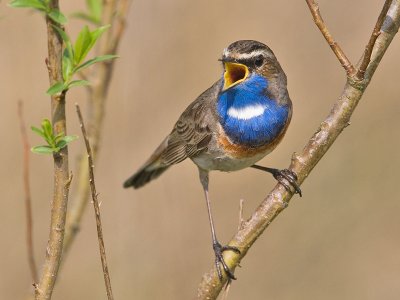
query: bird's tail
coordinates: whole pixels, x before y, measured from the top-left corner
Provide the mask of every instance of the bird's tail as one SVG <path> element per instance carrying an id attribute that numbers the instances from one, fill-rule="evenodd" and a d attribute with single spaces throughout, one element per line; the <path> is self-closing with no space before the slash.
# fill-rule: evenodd
<path id="1" fill-rule="evenodd" d="M 123 185 L 124 188 L 127 188 L 132 187 L 136 189 L 141 187 L 162 174 L 169 167 L 161 167 L 154 169 L 149 169 L 145 167 L 151 167 L 151 165 L 143 167 L 125 181 Z"/>
<path id="2" fill-rule="evenodd" d="M 126 188 L 132 187 L 136 189 L 143 186 L 152 180 L 157 178 L 159 176 L 165 171 L 166 171 L 171 164 L 166 164 L 162 162 L 161 156 L 166 147 L 168 143 L 168 138 L 166 138 L 156 150 L 153 154 L 143 166 L 134 174 L 130 177 L 124 182 L 123 187 Z"/>

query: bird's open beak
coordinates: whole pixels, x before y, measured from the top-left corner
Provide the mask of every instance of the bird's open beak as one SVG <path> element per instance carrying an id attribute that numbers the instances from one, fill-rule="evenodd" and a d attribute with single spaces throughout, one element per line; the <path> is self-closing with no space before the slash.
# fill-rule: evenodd
<path id="1" fill-rule="evenodd" d="M 249 74 L 249 70 L 248 69 L 245 65 L 238 63 L 228 62 L 224 62 L 225 69 L 224 76 L 224 82 L 223 91 L 224 91 L 242 82 L 247 78 Z"/>

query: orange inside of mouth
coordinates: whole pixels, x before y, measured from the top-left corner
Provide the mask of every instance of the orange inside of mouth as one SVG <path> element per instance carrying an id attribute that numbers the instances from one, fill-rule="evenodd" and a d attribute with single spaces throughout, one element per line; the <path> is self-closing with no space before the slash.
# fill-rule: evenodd
<path id="1" fill-rule="evenodd" d="M 249 72 L 248 68 L 244 65 L 242 64 L 229 62 L 225 62 L 224 84 L 224 90 L 225 90 L 234 86 L 238 84 L 246 79 L 249 73 Z"/>

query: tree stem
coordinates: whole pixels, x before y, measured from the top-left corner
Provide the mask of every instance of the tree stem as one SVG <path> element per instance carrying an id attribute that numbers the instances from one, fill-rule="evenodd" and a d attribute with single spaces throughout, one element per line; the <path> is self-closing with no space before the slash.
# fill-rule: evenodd
<path id="1" fill-rule="evenodd" d="M 298 175 L 298 182 L 301 183 L 305 180 L 339 135 L 348 125 L 352 114 L 364 93 L 373 75 L 392 40 L 397 32 L 400 25 L 400 0 L 393 0 L 391 6 L 388 11 L 379 36 L 374 44 L 370 62 L 366 70 L 363 81 L 354 80 L 349 76 L 342 93 L 329 114 L 308 142 L 301 153 L 293 155 L 292 161 L 290 169 Z M 237 254 L 231 251 L 224 252 L 224 260 L 232 271 L 240 262 L 252 245 L 270 224 L 287 205 L 293 195 L 286 190 L 283 186 L 278 183 L 268 196 L 264 199 L 260 205 L 227 245 L 236 247 L 241 250 L 241 254 Z M 223 281 L 219 280 L 215 267 L 204 275 L 198 289 L 197 299 L 211 300 L 217 298 L 227 280 L 226 276 Z"/>
<path id="2" fill-rule="evenodd" d="M 51 207 L 51 218 L 49 238 L 46 250 L 46 256 L 43 268 L 42 276 L 39 284 L 35 286 L 35 300 L 51 299 L 52 294 L 57 277 L 58 271 L 61 261 L 63 245 L 69 188 L 73 176 L 69 173 L 68 160 L 68 148 L 64 147 L 58 153 L 54 153 L 53 157 L 54 163 L 54 192 Z M 63 80 L 62 71 L 62 65 L 63 43 L 61 38 L 55 30 L 53 26 L 60 26 L 50 19 L 46 17 L 48 41 L 48 56 L 47 63 L 49 75 L 50 85 Z M 54 134 L 56 135 L 60 133 L 66 134 L 65 92 L 51 96 L 51 115 Z M 58 0 L 51 0 L 49 5 L 53 8 L 59 8 Z"/>

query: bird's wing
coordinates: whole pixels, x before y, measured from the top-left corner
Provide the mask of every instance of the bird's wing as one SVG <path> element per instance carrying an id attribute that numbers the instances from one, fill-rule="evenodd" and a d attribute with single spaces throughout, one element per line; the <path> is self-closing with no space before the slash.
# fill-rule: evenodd
<path id="1" fill-rule="evenodd" d="M 215 105 L 221 83 L 219 80 L 210 88 L 202 94 L 192 103 L 188 107 L 182 114 L 176 123 L 170 135 L 169 135 L 167 144 L 160 157 L 162 163 L 169 165 L 178 163 L 189 157 L 193 157 L 199 154 L 203 151 L 207 150 L 208 145 L 212 138 L 213 133 L 213 129 L 218 121 L 215 112 Z"/>
<path id="2" fill-rule="evenodd" d="M 142 167 L 123 184 L 126 187 L 132 186 L 136 188 L 142 186 L 151 180 L 156 178 L 170 166 L 178 163 L 189 157 L 195 156 L 207 150 L 208 145 L 212 138 L 213 132 L 217 122 L 215 111 L 215 104 L 222 81 L 218 81 L 210 88 L 202 94 L 192 103 L 188 107 L 182 114 L 176 123 L 172 131 L 159 146 L 152 155 Z"/>

